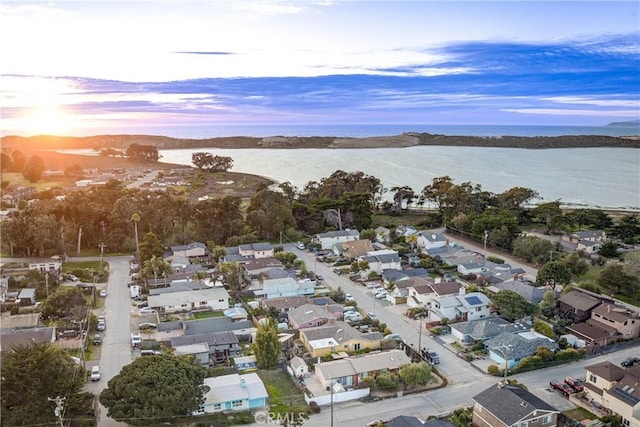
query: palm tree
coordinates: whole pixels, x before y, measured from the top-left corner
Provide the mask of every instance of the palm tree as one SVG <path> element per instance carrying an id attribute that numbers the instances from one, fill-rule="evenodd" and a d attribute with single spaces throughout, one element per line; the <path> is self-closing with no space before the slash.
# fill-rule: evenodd
<path id="1" fill-rule="evenodd" d="M 136 248 L 136 258 L 139 263 L 140 261 L 140 252 L 139 247 L 138 230 L 137 225 L 140 220 L 140 217 L 138 213 L 133 213 L 131 217 L 131 221 L 135 222 L 134 223 L 135 238 Z"/>

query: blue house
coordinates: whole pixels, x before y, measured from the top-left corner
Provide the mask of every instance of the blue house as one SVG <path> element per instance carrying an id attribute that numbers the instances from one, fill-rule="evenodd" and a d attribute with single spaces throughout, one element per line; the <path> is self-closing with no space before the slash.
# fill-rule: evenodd
<path id="1" fill-rule="evenodd" d="M 268 396 L 265 386 L 259 376 L 255 373 L 249 373 L 247 374 L 233 374 L 216 377 L 208 377 L 204 379 L 204 385 L 209 386 L 210 390 L 204 396 L 205 402 L 195 414 L 212 413 L 226 411 L 243 411 L 264 408 L 266 405 L 266 400 Z"/>

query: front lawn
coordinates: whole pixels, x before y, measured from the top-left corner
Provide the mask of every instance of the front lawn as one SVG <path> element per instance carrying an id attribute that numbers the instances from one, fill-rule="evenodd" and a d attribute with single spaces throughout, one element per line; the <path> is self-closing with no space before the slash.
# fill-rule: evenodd
<path id="1" fill-rule="evenodd" d="M 294 413 L 299 413 L 303 412 L 307 414 L 310 412 L 309 408 L 304 398 L 302 390 L 299 389 L 288 374 L 281 370 L 259 370 L 257 373 L 264 383 L 269 395 L 270 412 L 284 415 Z"/>
<path id="2" fill-rule="evenodd" d="M 202 319 L 216 317 L 223 317 L 224 315 L 225 314 L 221 311 L 202 311 L 198 312 L 193 312 L 192 315 L 194 319 Z"/>

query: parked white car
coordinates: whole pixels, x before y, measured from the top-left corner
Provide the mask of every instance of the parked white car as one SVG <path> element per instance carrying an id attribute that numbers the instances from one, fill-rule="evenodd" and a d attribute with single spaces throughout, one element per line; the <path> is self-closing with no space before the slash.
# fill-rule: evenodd
<path id="1" fill-rule="evenodd" d="M 146 307 L 142 307 L 144 308 L 140 308 L 139 311 L 140 315 L 145 315 L 154 314 L 156 310 L 152 309 L 154 308 Z"/>
<path id="2" fill-rule="evenodd" d="M 349 302 L 354 301 L 355 301 L 354 297 L 350 294 L 348 292 L 345 296 L 345 301 Z"/>
<path id="3" fill-rule="evenodd" d="M 375 298 L 377 299 L 381 299 L 385 298 L 390 294 L 385 290 L 381 292 L 375 294 Z"/>
<path id="4" fill-rule="evenodd" d="M 91 375 L 90 377 L 91 381 L 98 381 L 101 379 L 101 375 L 99 366 L 93 366 L 91 371 Z"/>

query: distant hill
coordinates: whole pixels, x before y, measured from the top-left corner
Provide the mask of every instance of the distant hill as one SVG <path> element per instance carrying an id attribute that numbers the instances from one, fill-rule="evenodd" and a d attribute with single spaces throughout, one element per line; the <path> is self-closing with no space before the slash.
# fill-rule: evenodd
<path id="1" fill-rule="evenodd" d="M 633 120 L 631 121 L 612 122 L 608 124 L 607 123 L 606 127 L 626 127 L 639 128 L 640 126 L 640 120 Z"/>
<path id="2" fill-rule="evenodd" d="M 559 148 L 612 147 L 640 148 L 640 140 L 636 137 L 617 137 L 594 135 L 572 135 L 548 137 L 529 137 L 511 136 L 491 137 L 438 135 L 434 134 L 409 132 L 400 135 L 357 138 L 334 137 L 330 136 L 320 137 L 275 136 L 265 137 L 221 137 L 206 139 L 184 139 L 152 135 L 102 135 L 86 137 L 70 137 L 45 135 L 29 137 L 10 136 L 2 137 L 2 147 L 21 150 L 25 152 L 45 150 L 76 149 L 90 149 L 99 150 L 103 148 L 125 149 L 134 143 L 154 146 L 160 149 L 233 148 L 268 148 L 272 149 L 285 148 L 329 148 L 333 149 L 348 148 L 379 148 L 390 147 L 395 148 L 424 145 L 433 146 L 472 146 L 538 149 Z"/>

